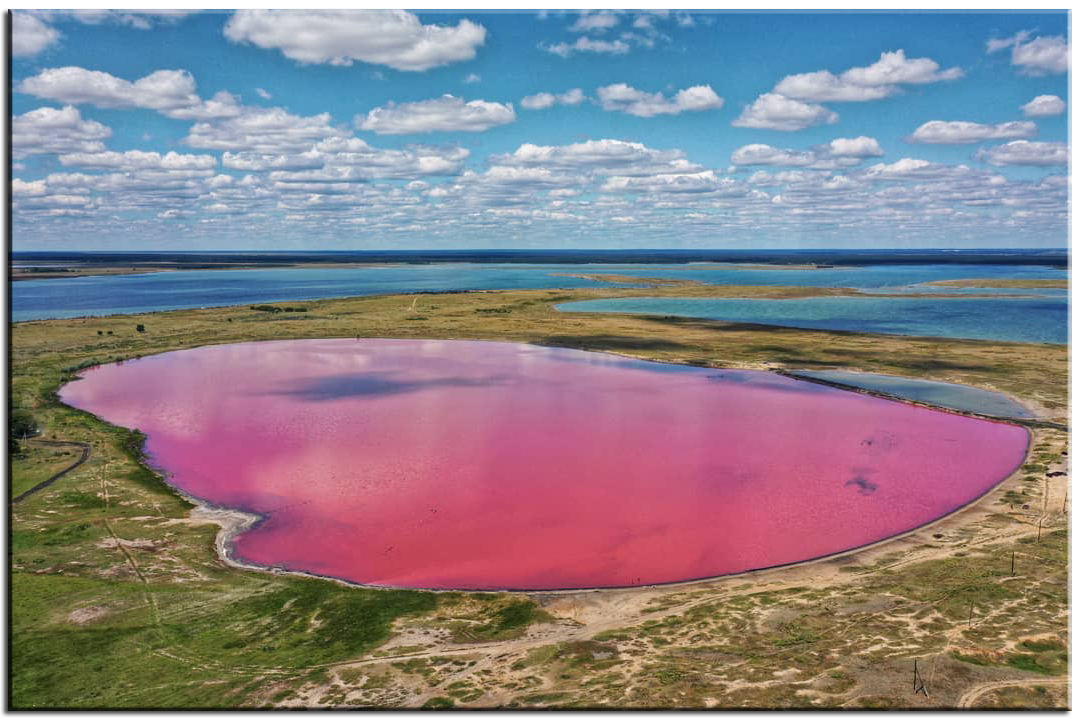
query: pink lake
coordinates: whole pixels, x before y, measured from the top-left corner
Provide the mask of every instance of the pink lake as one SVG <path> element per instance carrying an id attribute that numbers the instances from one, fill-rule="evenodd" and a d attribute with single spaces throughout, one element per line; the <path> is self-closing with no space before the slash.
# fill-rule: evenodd
<path id="1" fill-rule="evenodd" d="M 922 526 L 982 496 L 1022 463 L 1029 439 L 1022 427 L 912 406 L 766 373 L 674 366 L 574 350 L 494 342 L 332 339 L 265 342 L 200 347 L 92 369 L 60 391 L 64 402 L 147 435 L 147 453 L 176 487 L 209 503 L 259 514 L 264 519 L 234 540 L 231 554 L 247 563 L 330 576 L 357 583 L 420 588 L 549 589 L 642 585 L 705 578 L 801 561 L 855 548 Z"/>

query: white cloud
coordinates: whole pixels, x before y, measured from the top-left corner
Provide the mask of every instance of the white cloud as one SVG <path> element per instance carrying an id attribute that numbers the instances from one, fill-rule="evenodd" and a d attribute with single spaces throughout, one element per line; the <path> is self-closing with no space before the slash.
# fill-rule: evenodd
<path id="1" fill-rule="evenodd" d="M 567 174 L 562 174 L 543 167 L 526 167 L 494 166 L 482 173 L 467 171 L 460 176 L 457 192 L 463 192 L 469 204 L 493 206 L 526 205 L 530 204 L 538 193 L 560 188 L 572 187 L 580 183 L 580 179 Z"/>
<path id="2" fill-rule="evenodd" d="M 1021 31 L 1009 38 L 988 40 L 987 53 L 994 53 L 1011 46 L 1011 64 L 1019 67 L 1021 73 L 1031 75 L 1059 74 L 1067 72 L 1069 68 L 1069 44 L 1064 36 L 1035 37 L 1029 40 L 1031 33 L 1027 31 Z"/>
<path id="3" fill-rule="evenodd" d="M 1066 103 L 1059 97 L 1055 95 L 1039 95 L 1029 102 L 1020 107 L 1026 117 L 1045 117 L 1059 115 L 1066 111 Z"/>
<path id="4" fill-rule="evenodd" d="M 540 45 L 541 49 L 567 59 L 575 53 L 586 53 L 619 55 L 628 53 L 630 48 L 628 44 L 621 40 L 608 41 L 602 40 L 595 40 L 588 37 L 581 36 L 572 44 L 564 42 L 550 45 Z"/>
<path id="5" fill-rule="evenodd" d="M 864 172 L 865 176 L 872 179 L 889 179 L 893 180 L 910 179 L 953 179 L 971 176 L 973 170 L 965 165 L 952 165 L 933 163 L 923 159 L 903 158 L 890 164 L 881 163 L 868 167 Z"/>
<path id="6" fill-rule="evenodd" d="M 340 151 L 329 157 L 328 164 L 339 164 L 360 167 L 372 177 L 392 177 L 407 178 L 416 176 L 449 175 L 458 173 L 470 153 L 467 149 L 454 146 L 414 146 L 404 150 L 389 150 L 370 147 L 357 138 L 351 138 L 347 142 L 335 140 L 320 144 L 320 148 L 330 149 L 337 144 L 341 145 Z"/>
<path id="7" fill-rule="evenodd" d="M 82 118 L 78 109 L 70 105 L 60 109 L 42 107 L 12 118 L 12 152 L 15 157 L 23 157 L 34 154 L 80 152 L 97 152 L 105 149 L 102 141 L 111 136 L 111 130 L 98 122 Z"/>
<path id="8" fill-rule="evenodd" d="M 853 68 L 843 73 L 840 79 L 861 86 L 875 86 L 905 84 L 925 84 L 957 79 L 964 73 L 957 67 L 942 71 L 938 63 L 928 58 L 920 58 L 908 59 L 903 49 L 891 52 L 883 52 L 877 62 L 867 67 Z"/>
<path id="9" fill-rule="evenodd" d="M 271 93 L 260 87 L 257 87 L 255 90 L 258 95 L 262 98 L 266 100 L 272 99 Z"/>
<path id="10" fill-rule="evenodd" d="M 837 123 L 839 119 L 839 115 L 819 104 L 806 103 L 775 93 L 767 93 L 758 97 L 752 105 L 745 107 L 739 117 L 732 122 L 732 126 L 790 131 L 797 131 L 813 125 Z"/>
<path id="11" fill-rule="evenodd" d="M 481 132 L 496 126 L 514 122 L 516 116 L 511 103 L 503 104 L 481 100 L 466 101 L 448 94 L 429 100 L 396 104 L 392 102 L 384 106 L 370 110 L 366 117 L 357 115 L 356 126 L 360 129 L 382 134 L 404 134 L 438 132 Z"/>
<path id="12" fill-rule="evenodd" d="M 59 32 L 37 17 L 27 12 L 17 10 L 12 12 L 11 41 L 11 52 L 14 57 L 30 57 L 38 54 L 57 42 L 60 36 Z"/>
<path id="13" fill-rule="evenodd" d="M 383 65 L 402 71 L 421 71 L 475 58 L 477 47 L 484 44 L 486 33 L 485 27 L 463 18 L 455 26 L 423 25 L 414 14 L 401 10 L 314 10 L 308 11 L 238 10 L 224 27 L 228 40 L 239 43 L 248 42 L 265 49 L 278 49 L 288 58 L 307 64 L 351 65 L 355 61 Z"/>
<path id="14" fill-rule="evenodd" d="M 15 177 L 12 181 L 11 189 L 13 196 L 38 196 L 43 195 L 47 192 L 45 180 L 38 180 L 30 182 L 24 181 Z"/>
<path id="15" fill-rule="evenodd" d="M 931 162 L 922 159 L 908 158 L 903 158 L 890 164 L 877 164 L 867 169 L 867 174 L 873 176 L 884 176 L 909 175 L 915 172 L 931 167 Z"/>
<path id="16" fill-rule="evenodd" d="M 211 122 L 199 122 L 192 126 L 184 142 L 192 147 L 237 152 L 245 151 L 272 154 L 301 152 L 310 149 L 311 145 L 327 138 L 349 135 L 348 131 L 330 126 L 330 113 L 323 113 L 312 116 L 295 116 L 280 108 L 263 108 L 245 107 L 239 116 Z"/>
<path id="17" fill-rule="evenodd" d="M 1031 31 L 1021 30 L 1012 36 L 1005 38 L 992 38 L 987 41 L 987 53 L 994 53 L 1006 48 L 1012 47 L 1027 40 L 1031 35 Z"/>
<path id="18" fill-rule="evenodd" d="M 836 138 L 828 144 L 803 151 L 776 148 L 765 144 L 751 144 L 739 148 L 732 153 L 731 162 L 737 166 L 758 165 L 788 167 L 805 167 L 815 169 L 833 169 L 840 167 L 856 165 L 862 160 L 869 157 L 877 157 L 885 154 L 876 139 L 866 136 L 861 136 L 854 138 Z"/>
<path id="19" fill-rule="evenodd" d="M 863 86 L 845 81 L 828 71 L 822 70 L 814 72 L 791 75 L 784 78 L 774 87 L 774 92 L 791 98 L 821 102 L 856 102 L 876 100 L 886 97 L 895 91 L 895 86 L 888 85 L 878 86 Z"/>
<path id="20" fill-rule="evenodd" d="M 189 10 L 141 10 L 137 11 L 117 10 L 95 10 L 76 10 L 55 12 L 57 15 L 68 16 L 75 20 L 84 24 L 95 25 L 110 23 L 125 25 L 138 29 L 145 30 L 152 28 L 156 23 L 174 23 L 194 12 Z M 54 11 L 42 11 L 47 15 L 53 15 Z"/>
<path id="21" fill-rule="evenodd" d="M 583 92 L 580 88 L 574 88 L 564 93 L 556 94 L 544 92 L 524 97 L 521 101 L 521 106 L 525 109 L 534 110 L 545 109 L 553 106 L 557 104 L 562 105 L 569 105 L 573 106 L 581 103 L 585 100 L 585 96 Z"/>
<path id="22" fill-rule="evenodd" d="M 655 194 L 689 194 L 693 195 L 718 192 L 728 186 L 733 185 L 735 181 L 718 177 L 712 169 L 695 173 L 677 174 L 663 174 L 639 177 L 628 177 L 618 176 L 609 178 L 601 187 L 602 192 L 643 192 Z"/>
<path id="23" fill-rule="evenodd" d="M 492 165 L 526 167 L 543 167 L 565 172 L 631 175 L 642 175 L 659 173 L 696 172 L 702 168 L 687 160 L 684 152 L 680 150 L 655 150 L 640 143 L 609 139 L 600 139 L 559 146 L 543 146 L 527 143 L 520 146 L 514 153 L 490 156 L 489 160 Z"/>
<path id="24" fill-rule="evenodd" d="M 1015 121 L 991 125 L 965 121 L 945 121 L 935 120 L 924 123 L 908 138 L 910 142 L 929 144 L 966 144 L 995 139 L 1029 138 L 1037 135 L 1037 127 L 1033 121 Z"/>
<path id="25" fill-rule="evenodd" d="M 732 153 L 731 162 L 736 165 L 802 166 L 810 165 L 815 162 L 816 156 L 812 151 L 798 152 L 791 150 L 783 150 L 764 144 L 750 144 L 737 149 Z"/>
<path id="26" fill-rule="evenodd" d="M 290 170 L 309 169 L 322 167 L 326 161 L 325 155 L 314 150 L 296 154 L 268 154 L 248 151 L 235 153 L 225 151 L 222 156 L 222 165 L 227 168 L 249 172 L 260 172 L 270 170 Z"/>
<path id="27" fill-rule="evenodd" d="M 1061 142 L 1034 142 L 1023 140 L 1017 140 L 1003 145 L 982 149 L 976 154 L 976 159 L 983 161 L 996 166 L 1055 166 L 1068 164 L 1068 148 L 1066 144 Z"/>
<path id="28" fill-rule="evenodd" d="M 828 153 L 834 157 L 841 157 L 862 158 L 883 156 L 884 152 L 876 139 L 866 136 L 860 136 L 853 138 L 837 138 L 831 141 L 828 147 Z"/>
<path id="29" fill-rule="evenodd" d="M 481 76 L 475 73 L 469 73 L 463 80 L 463 84 L 476 84 L 481 82 Z"/>
<path id="30" fill-rule="evenodd" d="M 956 67 L 941 71 L 938 63 L 928 58 L 907 58 L 904 49 L 883 53 L 878 61 L 869 66 L 852 68 L 838 76 L 826 70 L 787 76 L 776 85 L 772 92 L 795 99 L 814 102 L 860 102 L 880 99 L 893 94 L 904 84 L 926 84 L 956 79 L 962 76 L 962 71 Z"/>
<path id="31" fill-rule="evenodd" d="M 185 70 L 158 70 L 132 83 L 104 72 L 89 70 L 79 67 L 69 66 L 43 70 L 38 74 L 23 80 L 18 87 L 19 92 L 70 104 L 90 104 L 103 108 L 143 108 L 157 111 L 166 116 L 179 119 L 204 119 L 237 116 L 241 111 L 234 95 L 222 91 L 206 102 L 198 97 L 193 77 Z"/>
<path id="32" fill-rule="evenodd" d="M 613 13 L 600 11 L 596 13 L 583 13 L 568 29 L 573 32 L 605 32 L 618 24 L 619 20 L 618 16 Z"/>
<path id="33" fill-rule="evenodd" d="M 171 151 L 163 155 L 157 152 L 147 152 L 134 150 L 124 152 L 106 151 L 94 153 L 73 153 L 60 155 L 59 160 L 62 165 L 98 169 L 114 169 L 122 171 L 144 170 L 195 171 L 211 170 L 216 166 L 217 158 L 210 155 L 181 154 Z"/>
<path id="34" fill-rule="evenodd" d="M 709 85 L 699 85 L 680 90 L 670 99 L 664 97 L 663 93 L 648 93 L 634 88 L 623 82 L 599 88 L 597 92 L 603 110 L 620 112 L 641 117 L 650 117 L 663 114 L 673 115 L 691 111 L 699 111 L 720 109 L 724 102 Z"/>

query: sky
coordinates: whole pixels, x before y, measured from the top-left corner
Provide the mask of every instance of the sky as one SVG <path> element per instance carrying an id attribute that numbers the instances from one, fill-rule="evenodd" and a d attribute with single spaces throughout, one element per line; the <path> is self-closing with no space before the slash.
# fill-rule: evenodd
<path id="1" fill-rule="evenodd" d="M 1068 17 L 1066 13 L 862 13 L 548 12 L 268 11 L 250 9 L 233 12 L 15 11 L 12 18 L 12 237 L 14 250 L 186 250 L 578 248 L 769 248 L 1064 247 L 1068 242 Z"/>

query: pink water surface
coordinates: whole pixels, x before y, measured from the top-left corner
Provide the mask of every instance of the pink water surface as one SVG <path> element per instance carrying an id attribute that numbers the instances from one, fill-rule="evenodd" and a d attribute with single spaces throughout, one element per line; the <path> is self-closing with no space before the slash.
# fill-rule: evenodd
<path id="1" fill-rule="evenodd" d="M 918 527 L 979 497 L 1015 469 L 1027 450 L 1027 432 L 1019 427 L 906 405 L 762 372 L 701 369 L 637 361 L 604 354 L 517 344 L 461 341 L 338 339 L 267 342 L 201 347 L 93 369 L 61 391 L 62 400 L 113 423 L 145 432 L 148 453 L 176 486 L 211 503 L 261 514 L 265 519 L 235 540 L 234 554 L 247 562 L 325 575 L 361 583 L 427 588 L 542 589 L 623 586 L 695 579 L 800 561 L 857 547 Z"/>

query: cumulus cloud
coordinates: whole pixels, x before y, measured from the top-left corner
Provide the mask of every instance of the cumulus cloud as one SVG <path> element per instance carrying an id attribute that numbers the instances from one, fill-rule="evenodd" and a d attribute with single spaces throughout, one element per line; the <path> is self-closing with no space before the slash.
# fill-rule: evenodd
<path id="1" fill-rule="evenodd" d="M 278 182 L 352 182 L 383 178 L 409 178 L 423 176 L 456 174 L 470 154 L 467 149 L 455 146 L 411 146 L 403 150 L 392 150 L 376 148 L 356 137 L 337 137 L 321 141 L 305 152 L 296 154 L 224 153 L 221 164 L 232 169 L 254 172 L 275 171 L 271 178 Z"/>
<path id="2" fill-rule="evenodd" d="M 883 156 L 884 152 L 876 139 L 866 136 L 860 136 L 853 138 L 837 138 L 831 141 L 828 147 L 828 153 L 834 157 L 840 157 L 863 158 Z"/>
<path id="3" fill-rule="evenodd" d="M 838 76 L 826 70 L 787 76 L 776 85 L 773 92 L 794 99 L 813 102 L 860 102 L 880 99 L 893 94 L 904 84 L 926 84 L 956 79 L 962 76 L 962 70 L 956 67 L 941 71 L 939 63 L 927 58 L 907 58 L 904 49 L 891 52 L 883 52 L 878 61 L 869 66 L 851 68 Z"/>
<path id="4" fill-rule="evenodd" d="M 738 166 L 754 166 L 805 167 L 815 169 L 833 169 L 840 167 L 855 165 L 867 158 L 880 156 L 884 153 L 876 139 L 866 136 L 860 136 L 855 138 L 836 138 L 828 144 L 801 151 L 776 148 L 766 144 L 751 144 L 738 148 L 732 153 L 731 160 L 732 164 Z"/>
<path id="5" fill-rule="evenodd" d="M 573 187 L 580 183 L 579 178 L 544 167 L 518 167 L 497 165 L 482 173 L 465 171 L 450 189 L 433 188 L 431 193 L 433 197 L 459 196 L 467 205 L 504 208 L 513 206 L 526 207 L 532 204 L 537 196 L 555 190 Z M 446 191 L 436 193 L 436 189 Z"/>
<path id="6" fill-rule="evenodd" d="M 18 87 L 18 91 L 39 97 L 70 104 L 89 104 L 103 108 L 141 108 L 154 110 L 171 118 L 184 119 L 204 119 L 237 116 L 240 112 L 240 107 L 235 97 L 224 91 L 217 93 L 209 100 L 203 100 L 197 95 L 194 78 L 185 70 L 159 70 L 133 82 L 106 73 L 73 66 L 47 69 L 22 81 Z"/>
<path id="7" fill-rule="evenodd" d="M 310 169 L 322 167 L 325 163 L 325 156 L 313 150 L 312 151 L 294 154 L 270 154 L 247 151 L 234 153 L 227 151 L 223 153 L 221 161 L 224 167 L 231 169 L 248 172 L 261 172 L 271 170 L 287 170 Z"/>
<path id="8" fill-rule="evenodd" d="M 877 62 L 869 66 L 852 68 L 842 74 L 841 80 L 862 86 L 876 86 L 906 84 L 926 84 L 956 79 L 962 76 L 962 69 L 955 67 L 941 71 L 938 63 L 928 58 L 918 58 L 908 59 L 903 49 L 890 52 L 883 52 Z"/>
<path id="9" fill-rule="evenodd" d="M 533 110 L 545 109 L 553 106 L 557 104 L 562 105 L 577 105 L 581 103 L 585 100 L 585 96 L 583 92 L 580 88 L 574 88 L 564 93 L 556 94 L 544 92 L 524 97 L 521 101 L 521 106 L 526 109 Z"/>
<path id="10" fill-rule="evenodd" d="M 475 73 L 470 73 L 462 80 L 463 84 L 476 84 L 481 82 L 481 76 Z"/>
<path id="11" fill-rule="evenodd" d="M 996 139 L 1029 138 L 1037 135 L 1037 127 L 1033 121 L 1015 121 L 991 125 L 965 121 L 945 121 L 935 120 L 924 123 L 907 139 L 911 142 L 929 144 L 967 144 Z"/>
<path id="12" fill-rule="evenodd" d="M 976 154 L 976 159 L 997 166 L 1059 166 L 1068 164 L 1068 146 L 1062 142 L 1035 142 L 1023 140 L 1017 140 L 1006 144 L 979 150 Z"/>
<path id="13" fill-rule="evenodd" d="M 258 95 L 263 99 L 267 100 L 272 99 L 272 95 L 266 90 L 260 87 L 255 88 L 255 90 Z"/>
<path id="14" fill-rule="evenodd" d="M 684 112 L 721 109 L 723 101 L 709 85 L 699 85 L 680 90 L 671 98 L 666 98 L 661 92 L 649 93 L 634 88 L 623 82 L 599 88 L 597 92 L 603 110 L 621 112 L 640 117 L 650 117 L 658 115 L 675 115 Z"/>
<path id="15" fill-rule="evenodd" d="M 815 154 L 809 151 L 801 152 L 790 150 L 783 150 L 764 144 L 750 144 L 737 149 L 732 153 L 731 162 L 736 165 L 803 166 L 813 164 L 816 159 Z"/>
<path id="16" fill-rule="evenodd" d="M 12 179 L 11 191 L 14 196 L 37 196 L 44 195 L 47 190 L 45 180 L 40 180 L 29 182 L 16 178 Z"/>
<path id="17" fill-rule="evenodd" d="M 596 40 L 582 35 L 573 43 L 564 42 L 548 45 L 540 44 L 540 48 L 546 51 L 564 58 L 568 58 L 576 53 L 586 53 L 620 55 L 628 53 L 631 46 L 622 40 L 609 41 L 605 40 Z"/>
<path id="18" fill-rule="evenodd" d="M 712 169 L 696 173 L 684 174 L 665 174 L 640 177 L 626 177 L 620 176 L 609 178 L 601 187 L 602 192 L 644 192 L 654 194 L 695 194 L 713 193 L 723 190 L 726 185 L 733 185 L 734 181 L 718 177 Z"/>
<path id="19" fill-rule="evenodd" d="M 965 165 L 954 166 L 945 164 L 932 163 L 924 159 L 908 158 L 903 158 L 889 164 L 881 163 L 868 167 L 864 172 L 865 177 L 873 179 L 935 179 L 954 178 L 971 174 L 972 169 Z"/>
<path id="20" fill-rule="evenodd" d="M 888 85 L 876 86 L 863 86 L 845 81 L 827 70 L 791 75 L 784 78 L 774 87 L 774 92 L 792 98 L 822 102 L 855 102 L 875 100 L 886 97 L 894 92 L 895 86 Z"/>
<path id="21" fill-rule="evenodd" d="M 1046 117 L 1059 115 L 1066 111 L 1066 103 L 1059 97 L 1055 95 L 1040 95 L 1020 107 L 1026 117 Z"/>
<path id="22" fill-rule="evenodd" d="M 110 21 L 145 29 L 152 26 L 154 19 L 165 19 L 170 22 L 199 10 L 132 10 L 128 11 L 108 10 L 31 10 L 29 11 L 11 11 L 11 53 L 13 57 L 29 57 L 36 55 L 59 41 L 60 33 L 50 24 L 58 19 L 73 19 L 86 25 L 95 25 Z"/>
<path id="23" fill-rule="evenodd" d="M 163 155 L 157 152 L 147 152 L 135 150 L 122 152 L 108 151 L 92 153 L 77 153 L 63 154 L 59 156 L 60 163 L 65 166 L 76 166 L 95 169 L 114 169 L 124 171 L 152 169 L 170 171 L 196 171 L 211 170 L 216 166 L 217 158 L 210 155 L 181 154 L 171 151 Z"/>
<path id="24" fill-rule="evenodd" d="M 381 134 L 405 134 L 438 132 L 481 132 L 496 126 L 514 122 L 516 118 L 513 105 L 481 100 L 466 101 L 448 93 L 439 98 L 429 100 L 396 104 L 392 102 L 384 106 L 373 109 L 365 116 L 356 116 L 357 128 Z"/>
<path id="25" fill-rule="evenodd" d="M 1069 44 L 1064 36 L 1031 37 L 1030 31 L 1021 31 L 1010 37 L 1002 39 L 990 39 L 987 44 L 987 53 L 994 53 L 1007 48 L 1011 48 L 1011 64 L 1018 67 L 1021 73 L 1031 75 L 1059 74 L 1067 72 L 1069 68 Z"/>
<path id="26" fill-rule="evenodd" d="M 837 123 L 839 119 L 839 115 L 819 104 L 806 103 L 775 93 L 767 93 L 758 97 L 753 104 L 745 107 L 740 115 L 732 122 L 732 126 L 787 131 L 797 131 L 813 125 Z"/>
<path id="27" fill-rule="evenodd" d="M 524 167 L 543 167 L 564 172 L 633 175 L 697 172 L 701 167 L 687 160 L 684 152 L 680 150 L 659 150 L 648 147 L 641 143 L 609 139 L 600 139 L 559 146 L 544 146 L 525 143 L 512 153 L 492 156 L 489 160 L 492 165 Z"/>
<path id="28" fill-rule="evenodd" d="M 61 109 L 42 107 L 12 118 L 12 152 L 14 157 L 24 157 L 35 154 L 81 152 L 98 152 L 105 149 L 102 141 L 111 136 L 111 129 L 93 120 L 82 118 L 78 109 L 72 106 L 66 106 Z"/>
<path id="29" fill-rule="evenodd" d="M 422 24 L 416 15 L 402 10 L 324 10 L 320 11 L 238 10 L 225 26 L 225 36 L 235 43 L 250 43 L 262 48 L 279 50 L 288 58 L 307 64 L 351 65 L 355 61 L 388 66 L 397 70 L 417 72 L 475 58 L 478 47 L 484 44 L 487 30 L 482 26 L 464 18 L 452 26 Z"/>
<path id="30" fill-rule="evenodd" d="M 189 146 L 202 149 L 227 150 L 234 152 L 245 151 L 272 154 L 301 152 L 310 148 L 312 144 L 329 138 L 348 135 L 348 131 L 331 126 L 329 112 L 310 116 L 299 116 L 289 113 L 281 108 L 261 108 L 245 107 L 239 116 L 210 122 L 200 122 L 193 125 L 184 141 Z"/>
<path id="31" fill-rule="evenodd" d="M 12 16 L 11 37 L 11 52 L 14 57 L 30 57 L 40 53 L 57 42 L 60 36 L 58 31 L 34 15 L 24 11 L 13 11 Z"/>

